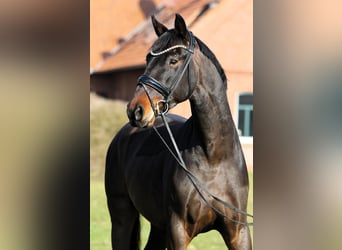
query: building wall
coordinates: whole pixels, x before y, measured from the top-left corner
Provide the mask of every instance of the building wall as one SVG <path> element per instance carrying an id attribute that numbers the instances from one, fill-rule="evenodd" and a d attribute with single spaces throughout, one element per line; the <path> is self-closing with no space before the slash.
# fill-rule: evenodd
<path id="1" fill-rule="evenodd" d="M 228 99 L 232 114 L 234 120 L 237 127 L 238 121 L 238 104 L 240 94 L 249 93 L 253 93 L 253 74 L 250 72 L 227 72 L 228 82 L 228 92 L 227 90 Z M 243 149 L 248 170 L 253 170 L 253 137 L 240 137 L 240 141 Z"/>
<path id="2" fill-rule="evenodd" d="M 135 91 L 137 82 L 137 78 L 142 74 L 144 70 L 142 69 L 134 69 L 125 71 L 99 74 L 95 74 L 91 76 L 90 85 L 90 91 L 94 92 L 102 96 L 112 99 L 117 99 L 121 100 L 128 101 L 132 98 L 133 94 Z"/>

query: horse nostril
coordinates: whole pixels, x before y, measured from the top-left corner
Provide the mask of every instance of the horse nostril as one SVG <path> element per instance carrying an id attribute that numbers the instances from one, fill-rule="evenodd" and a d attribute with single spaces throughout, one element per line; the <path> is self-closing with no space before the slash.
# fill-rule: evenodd
<path id="1" fill-rule="evenodd" d="M 134 117 L 136 121 L 140 121 L 142 119 L 143 115 L 143 108 L 139 105 L 138 105 L 134 112 Z"/>

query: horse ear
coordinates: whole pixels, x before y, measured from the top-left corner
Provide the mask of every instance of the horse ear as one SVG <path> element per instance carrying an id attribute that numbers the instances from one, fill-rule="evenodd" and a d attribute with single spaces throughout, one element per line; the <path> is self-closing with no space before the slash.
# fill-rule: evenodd
<path id="1" fill-rule="evenodd" d="M 183 38 L 188 39 L 189 37 L 188 38 L 188 33 L 186 25 L 184 20 L 182 16 L 177 13 L 176 15 L 175 22 L 175 29 Z"/>
<path id="2" fill-rule="evenodd" d="M 157 20 L 153 14 L 151 17 L 153 26 L 156 34 L 157 34 L 158 37 L 164 33 L 164 32 L 168 31 L 168 28 L 164 26 L 164 25 L 157 21 Z"/>

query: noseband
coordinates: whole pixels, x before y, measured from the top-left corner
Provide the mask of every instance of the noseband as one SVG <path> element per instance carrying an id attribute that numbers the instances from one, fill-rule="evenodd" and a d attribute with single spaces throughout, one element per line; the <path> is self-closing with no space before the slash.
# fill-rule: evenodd
<path id="1" fill-rule="evenodd" d="M 191 31 L 188 31 L 190 43 L 188 48 L 184 45 L 176 45 L 166 49 L 160 52 L 155 52 L 151 51 L 150 54 L 153 56 L 159 56 L 172 50 L 176 48 L 180 48 L 185 49 L 188 53 L 184 62 L 183 66 L 179 75 L 174 78 L 172 83 L 169 88 L 164 84 L 150 76 L 146 75 L 141 75 L 138 79 L 138 85 L 143 87 L 149 99 L 151 105 L 154 111 L 156 116 L 167 113 L 169 109 L 169 103 L 172 95 L 178 84 L 181 80 L 191 61 L 194 52 L 195 44 L 195 39 Z M 154 89 L 164 97 L 164 100 L 159 101 L 155 106 L 146 88 L 146 85 Z M 160 103 L 164 104 L 162 110 L 159 110 L 159 105 Z"/>

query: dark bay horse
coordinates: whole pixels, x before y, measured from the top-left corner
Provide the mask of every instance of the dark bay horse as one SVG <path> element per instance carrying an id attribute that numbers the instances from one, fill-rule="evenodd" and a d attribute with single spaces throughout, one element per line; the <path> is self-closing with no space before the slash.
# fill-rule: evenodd
<path id="1" fill-rule="evenodd" d="M 178 145 L 181 156 L 188 170 L 192 172 L 209 191 L 239 210 L 246 211 L 249 185 L 247 170 L 238 135 L 231 114 L 226 95 L 227 83 L 225 73 L 214 55 L 206 45 L 188 31 L 183 18 L 177 14 L 175 21 L 175 28 L 170 30 L 152 17 L 153 27 L 158 37 L 146 59 L 147 63 L 145 73 L 138 80 L 138 85 L 133 98 L 128 104 L 127 111 L 130 123 L 123 127 L 112 141 L 107 153 L 105 179 L 105 187 L 112 226 L 112 248 L 119 250 L 131 250 L 139 249 L 140 226 L 139 215 L 141 214 L 151 222 L 151 231 L 145 249 L 154 249 L 185 250 L 192 239 L 198 234 L 214 229 L 220 233 L 229 249 L 251 249 L 251 241 L 246 214 L 237 212 L 225 206 L 209 195 L 202 196 L 190 180 L 187 174 L 163 143 L 158 134 L 164 138 L 166 144 L 172 145 L 167 129 L 160 116 L 166 120 Z M 175 115 L 165 115 L 168 109 L 188 99 L 191 105 L 192 117 L 187 120 Z"/>

